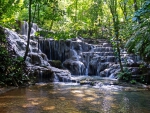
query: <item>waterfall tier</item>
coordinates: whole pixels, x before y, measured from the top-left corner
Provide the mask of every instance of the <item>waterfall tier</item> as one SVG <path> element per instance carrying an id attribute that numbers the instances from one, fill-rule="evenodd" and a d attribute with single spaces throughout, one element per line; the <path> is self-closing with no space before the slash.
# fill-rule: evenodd
<path id="1" fill-rule="evenodd" d="M 117 57 L 115 55 L 113 48 L 111 44 L 108 40 L 104 39 L 91 39 L 73 38 L 75 39 L 62 40 L 44 39 L 40 39 L 40 48 L 42 52 L 46 54 L 49 60 L 59 60 L 61 61 L 64 68 L 68 69 L 71 73 L 72 75 L 77 76 L 81 75 L 86 76 L 90 75 L 91 76 L 96 76 L 113 78 L 117 78 L 118 71 L 119 73 L 120 71 L 120 65 L 119 65 Z M 139 56 L 131 54 L 127 54 L 126 50 L 121 50 L 121 58 L 123 66 L 124 67 L 125 67 L 130 71 L 133 76 L 138 75 L 142 72 L 140 72 L 141 59 Z"/>

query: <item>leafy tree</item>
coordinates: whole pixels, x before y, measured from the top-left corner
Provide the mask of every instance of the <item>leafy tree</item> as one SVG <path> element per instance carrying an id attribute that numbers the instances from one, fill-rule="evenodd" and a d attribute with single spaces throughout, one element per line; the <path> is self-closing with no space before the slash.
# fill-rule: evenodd
<path id="1" fill-rule="evenodd" d="M 131 52 L 141 55 L 145 60 L 149 60 L 150 58 L 150 42 L 149 44 L 150 38 L 149 39 L 150 35 L 150 20 L 149 16 L 150 12 L 149 7 L 150 9 L 150 1 L 149 0 L 145 1 L 143 5 L 140 9 L 135 12 L 133 19 L 133 21 L 137 22 L 140 16 L 140 23 L 136 23 L 135 24 L 133 30 L 134 28 L 134 32 L 132 36 L 128 41 L 126 44 L 127 49 L 130 53 Z"/>
<path id="2" fill-rule="evenodd" d="M 10 47 L 8 46 L 6 38 L 4 33 L 4 29 L 0 26 L 0 74 L 1 72 L 0 77 L 0 84 L 3 85 L 13 85 L 17 86 L 23 83 L 23 75 L 24 77 L 23 72 L 24 74 L 23 58 L 19 57 L 15 57 L 12 55 L 16 54 L 8 48 Z"/>
<path id="3" fill-rule="evenodd" d="M 116 41 L 115 39 L 116 43 L 117 54 L 118 58 L 121 70 L 123 73 L 123 68 L 121 60 L 120 52 L 119 37 L 119 19 L 117 9 L 117 0 L 108 0 L 107 2 L 108 6 L 110 9 L 110 11 L 112 15 L 113 24 L 114 28 L 115 37 Z"/>
<path id="4" fill-rule="evenodd" d="M 14 22 L 15 23 L 17 13 L 15 12 L 19 12 L 18 11 L 22 6 L 22 1 L 20 0 L 1 0 L 0 3 L 0 24 L 7 27 L 11 28 L 15 26 L 12 26 L 12 23 L 14 24 L 13 25 L 15 25 Z"/>

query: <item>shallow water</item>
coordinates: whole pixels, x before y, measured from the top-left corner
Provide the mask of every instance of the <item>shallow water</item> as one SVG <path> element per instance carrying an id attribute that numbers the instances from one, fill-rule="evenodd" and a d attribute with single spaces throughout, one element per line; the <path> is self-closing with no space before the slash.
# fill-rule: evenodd
<path id="1" fill-rule="evenodd" d="M 149 91 L 135 90 L 136 91 L 125 90 L 121 87 L 117 86 L 112 86 L 94 87 L 86 85 L 82 86 L 78 84 L 74 83 L 75 84 L 69 83 L 53 83 L 47 84 L 42 83 L 38 84 L 34 85 L 36 86 L 32 86 L 25 88 L 20 88 L 12 90 L 6 93 L 0 95 L 0 113 L 150 113 L 150 93 Z"/>

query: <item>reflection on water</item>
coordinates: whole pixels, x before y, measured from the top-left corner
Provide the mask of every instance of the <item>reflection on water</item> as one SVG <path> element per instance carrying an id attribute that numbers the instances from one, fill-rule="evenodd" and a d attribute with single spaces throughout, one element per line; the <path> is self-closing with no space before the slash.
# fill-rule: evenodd
<path id="1" fill-rule="evenodd" d="M 105 86 L 100 88 L 88 86 L 87 85 L 83 86 L 78 85 L 77 83 L 73 84 L 67 83 L 52 83 L 48 84 L 38 84 L 34 86 L 31 86 L 27 88 L 19 88 L 0 95 L 0 112 L 3 113 L 150 113 L 150 92 L 148 91 L 129 91 L 121 90 L 114 86 Z"/>

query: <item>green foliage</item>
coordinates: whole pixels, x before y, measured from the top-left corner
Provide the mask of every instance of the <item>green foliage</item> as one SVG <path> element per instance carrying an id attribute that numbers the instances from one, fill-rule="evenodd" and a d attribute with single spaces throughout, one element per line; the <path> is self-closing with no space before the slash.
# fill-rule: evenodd
<path id="1" fill-rule="evenodd" d="M 59 8 L 58 4 L 58 0 L 32 0 L 31 6 L 32 12 L 31 11 L 32 15 L 31 13 L 32 17 L 32 22 L 37 23 L 38 23 L 38 25 L 42 28 L 49 30 L 51 30 L 53 25 L 51 24 L 55 21 L 59 21 L 64 14 L 64 11 Z M 24 6 L 22 10 L 20 11 L 19 16 L 18 18 L 26 21 L 27 19 L 28 21 L 28 3 L 29 5 L 28 1 L 24 0 Z"/>
<path id="2" fill-rule="evenodd" d="M 55 67 L 58 68 L 62 68 L 62 62 L 59 60 L 52 60 L 51 62 L 50 60 L 50 65 Z"/>
<path id="3" fill-rule="evenodd" d="M 135 80 L 131 80 L 130 83 L 132 84 L 136 84 L 138 82 Z"/>
<path id="4" fill-rule="evenodd" d="M 127 41 L 126 46 L 129 52 L 135 53 L 138 54 L 144 58 L 144 59 L 149 61 L 150 57 L 150 42 L 149 44 L 150 38 L 150 19 L 146 17 L 148 16 L 146 15 L 145 17 L 144 14 L 146 13 L 142 13 L 146 11 L 147 14 L 147 10 L 149 7 L 149 5 L 147 5 L 147 9 L 146 9 L 144 4 L 143 8 L 141 8 L 139 12 L 138 10 L 136 13 L 136 16 L 138 11 L 138 15 L 142 17 L 141 20 L 141 21 L 138 25 L 138 23 L 134 25 L 134 32 L 131 38 Z M 143 12 L 140 11 L 143 9 Z"/>
<path id="5" fill-rule="evenodd" d="M 134 13 L 133 21 L 137 21 L 138 17 L 143 17 L 141 18 L 145 17 L 143 18 L 149 18 L 150 10 L 150 1 L 148 0 L 146 0 L 143 5 L 139 10 Z"/>
<path id="6" fill-rule="evenodd" d="M 61 32 L 56 32 L 53 37 L 55 37 L 53 38 L 57 40 L 60 39 L 66 39 L 64 40 L 69 39 L 75 37 L 75 34 L 74 34 L 70 32 L 69 32 L 65 31 L 67 32 L 63 31 L 59 31 Z"/>
<path id="7" fill-rule="evenodd" d="M 133 14 L 134 9 L 133 5 L 134 3 L 133 1 L 123 0 L 87 0 L 89 1 L 81 0 L 48 0 L 32 0 L 32 22 L 33 22 L 37 23 L 40 27 L 49 31 L 54 31 L 56 35 L 55 37 L 61 36 L 61 34 L 67 33 L 66 38 L 72 36 L 72 34 L 77 36 L 78 35 L 85 37 L 99 37 L 103 36 L 108 37 L 113 35 L 117 31 L 114 31 L 113 24 L 113 18 L 116 17 L 117 15 L 112 16 L 110 12 L 119 12 L 118 13 L 118 20 L 122 23 L 119 27 L 120 33 L 119 31 L 121 38 L 120 36 L 121 41 L 125 42 L 128 37 L 130 37 L 132 25 L 130 20 Z M 8 27 L 12 27 L 12 23 L 15 24 L 15 20 L 19 20 L 21 21 L 23 20 L 28 21 L 28 11 L 29 1 L 27 0 L 2 0 L 0 3 L 1 3 L 0 8 L 0 24 L 4 25 L 4 23 Z M 139 7 L 143 0 L 141 1 L 137 0 L 137 4 Z M 149 2 L 145 3 L 145 7 L 150 4 L 148 3 Z M 87 33 L 81 32 L 79 31 L 87 31 Z M 95 31 L 91 34 L 90 31 Z M 115 11 L 115 7 L 116 8 L 118 9 Z M 142 14 L 144 13 L 141 10 Z M 111 8 L 111 11 L 109 10 Z M 145 11 L 148 12 L 148 10 Z"/>
<path id="8" fill-rule="evenodd" d="M 42 30 L 44 31 L 39 31 L 35 34 L 45 37 L 43 38 L 54 38 L 55 40 L 64 39 L 64 40 L 69 39 L 73 37 L 75 37 L 74 33 L 67 31 L 62 31 L 52 32 L 46 31 Z"/>
<path id="9" fill-rule="evenodd" d="M 150 20 L 149 16 L 150 12 L 149 7 L 150 9 L 150 1 L 148 0 L 146 1 L 145 1 L 143 5 L 140 9 L 135 12 L 133 19 L 135 21 L 137 21 L 137 18 L 141 17 L 140 23 L 135 24 L 134 27 L 134 32 L 132 36 L 128 41 L 126 44 L 126 46 L 129 52 L 132 52 L 138 54 L 144 58 L 146 60 L 150 61 L 150 42 L 149 44 L 150 40 Z"/>
<path id="10" fill-rule="evenodd" d="M 21 57 L 17 57 L 17 58 L 12 56 L 11 53 L 8 52 L 8 48 L 4 32 L 1 26 L 0 29 L 1 27 L 0 34 L 1 34 L 0 37 L 1 41 L 0 39 L 0 74 L 1 72 L 0 77 L 0 83 L 2 84 L 13 85 L 18 86 L 18 84 L 22 84 L 23 68 L 23 58 Z"/>
<path id="11" fill-rule="evenodd" d="M 22 6 L 22 0 L 1 0 L 0 3 L 0 24 L 7 27 L 12 28 L 13 26 L 11 25 L 15 23 L 15 21 L 16 18 L 17 12 Z"/>
<path id="12" fill-rule="evenodd" d="M 124 81 L 129 82 L 131 79 L 131 75 L 130 71 L 126 68 L 125 69 L 124 67 L 123 72 L 119 72 L 118 75 L 117 75 L 119 79 Z"/>

